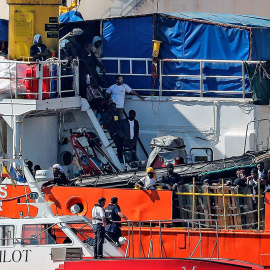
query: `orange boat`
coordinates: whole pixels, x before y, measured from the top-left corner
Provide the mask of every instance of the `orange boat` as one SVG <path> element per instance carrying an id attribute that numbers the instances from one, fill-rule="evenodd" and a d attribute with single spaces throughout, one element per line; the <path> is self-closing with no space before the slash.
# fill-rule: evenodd
<path id="1" fill-rule="evenodd" d="M 246 262 L 262 266 L 266 269 L 270 269 L 270 255 L 269 251 L 270 237 L 270 194 L 266 194 L 265 203 L 265 222 L 264 229 L 258 230 L 239 230 L 219 229 L 219 220 L 207 220 L 215 224 L 216 229 L 207 229 L 203 228 L 203 224 L 206 220 L 172 220 L 172 192 L 165 190 L 146 190 L 73 187 L 58 187 L 54 186 L 43 189 L 46 200 L 52 202 L 51 210 L 58 216 L 65 215 L 72 215 L 70 208 L 73 204 L 83 205 L 83 210 L 79 215 L 91 217 L 91 209 L 98 199 L 100 197 L 110 198 L 114 196 L 118 196 L 122 211 L 132 222 L 122 227 L 123 234 L 128 240 L 128 245 L 123 248 L 130 258 L 144 257 L 189 258 L 194 258 L 198 259 L 211 258 L 217 260 L 233 260 Z M 0 189 L 1 203 L 1 216 L 16 218 L 21 217 L 32 217 L 36 215 L 36 209 L 27 203 L 32 202 L 29 198 L 29 188 L 24 186 L 1 185 Z M 185 222 L 189 226 L 181 228 L 177 227 L 172 227 L 172 223 Z"/>

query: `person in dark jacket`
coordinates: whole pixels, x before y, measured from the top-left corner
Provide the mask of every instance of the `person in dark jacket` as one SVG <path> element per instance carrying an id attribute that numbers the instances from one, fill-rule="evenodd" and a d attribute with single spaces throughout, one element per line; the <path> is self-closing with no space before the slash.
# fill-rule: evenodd
<path id="1" fill-rule="evenodd" d="M 136 155 L 136 146 L 139 135 L 139 124 L 137 120 L 135 119 L 136 115 L 136 112 L 133 110 L 131 110 L 130 109 L 128 118 L 121 121 L 121 127 L 124 135 L 123 146 L 128 149 L 133 150 L 135 151 L 135 155 Z"/>
<path id="2" fill-rule="evenodd" d="M 114 222 L 121 221 L 121 218 L 125 220 L 128 220 L 128 218 L 122 213 L 119 205 L 118 204 L 118 198 L 116 197 L 112 197 L 111 199 L 111 203 L 105 208 L 106 224 L 105 231 L 109 238 L 115 243 L 119 245 L 120 245 L 118 239 L 122 236 L 121 231 L 121 225 L 120 223 L 116 223 Z"/>
<path id="3" fill-rule="evenodd" d="M 121 162 L 122 162 L 123 156 L 123 134 L 121 130 L 120 121 L 121 120 L 119 112 L 116 109 L 116 103 L 112 102 L 110 104 L 111 111 L 109 110 L 105 111 L 102 116 L 104 128 L 107 128 L 112 139 L 113 139 L 117 149 L 117 154 L 120 161 Z"/>
<path id="4" fill-rule="evenodd" d="M 60 164 L 55 164 L 54 163 L 53 168 L 54 179 L 43 184 L 44 188 L 45 187 L 49 185 L 52 185 L 65 186 L 69 184 L 69 182 L 66 177 L 63 169 Z"/>
<path id="5" fill-rule="evenodd" d="M 246 172 L 243 168 L 242 170 L 239 170 L 239 172 L 238 177 L 234 180 L 233 185 L 233 186 L 246 187 Z"/>
<path id="6" fill-rule="evenodd" d="M 103 86 L 103 82 L 99 76 L 96 70 L 98 66 L 103 73 L 105 72 L 104 67 L 101 62 L 97 59 L 95 55 L 91 49 L 92 47 L 90 43 L 86 44 L 80 58 L 80 76 L 79 80 L 80 88 L 80 95 L 85 98 L 86 96 L 86 89 L 89 84 L 93 87 L 96 88 Z"/>
<path id="7" fill-rule="evenodd" d="M 43 44 L 42 38 L 40 34 L 38 34 L 34 36 L 33 40 L 33 44 L 30 49 L 30 55 L 33 59 L 33 61 L 38 61 L 36 60 L 45 61 L 47 57 L 48 55 L 49 57 L 49 52 L 46 46 L 46 45 Z"/>
<path id="8" fill-rule="evenodd" d="M 167 172 L 163 175 L 161 179 L 160 184 L 163 188 L 166 188 L 171 190 L 175 190 L 177 187 L 178 186 L 184 184 L 184 180 L 181 178 L 179 174 L 175 173 L 174 172 L 174 168 L 173 164 L 169 163 L 167 165 Z"/>

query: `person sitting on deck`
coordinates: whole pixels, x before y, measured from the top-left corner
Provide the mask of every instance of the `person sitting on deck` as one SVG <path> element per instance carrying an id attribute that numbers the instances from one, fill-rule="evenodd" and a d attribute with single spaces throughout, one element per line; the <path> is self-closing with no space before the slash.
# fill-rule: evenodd
<path id="1" fill-rule="evenodd" d="M 52 185 L 65 186 L 69 184 L 69 182 L 66 177 L 63 169 L 60 164 L 55 164 L 54 163 L 53 168 L 54 179 L 43 184 L 44 188 L 45 187 L 49 185 Z"/>
<path id="2" fill-rule="evenodd" d="M 184 184 L 184 180 L 180 177 L 180 175 L 174 172 L 174 168 L 173 164 L 169 163 L 167 165 L 167 172 L 163 175 L 161 179 L 160 184 L 162 187 L 167 189 L 174 190 L 178 187 L 177 186 Z"/>
<path id="3" fill-rule="evenodd" d="M 49 52 L 47 47 L 43 43 L 43 42 L 42 38 L 40 34 L 38 34 L 34 36 L 33 40 L 33 44 L 30 49 L 30 55 L 33 59 L 33 61 L 37 61 L 37 60 L 41 61 L 45 61 L 47 57 L 48 55 L 49 57 Z"/>
<path id="4" fill-rule="evenodd" d="M 142 189 L 155 189 L 156 183 L 157 182 L 159 182 L 159 178 L 156 173 L 154 169 L 152 167 L 148 167 L 146 171 L 147 175 L 139 180 L 139 181 L 134 185 Z"/>

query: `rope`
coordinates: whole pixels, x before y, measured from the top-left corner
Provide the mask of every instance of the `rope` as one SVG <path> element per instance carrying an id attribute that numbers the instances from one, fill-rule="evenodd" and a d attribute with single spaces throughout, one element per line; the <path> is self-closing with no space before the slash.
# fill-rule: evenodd
<path id="1" fill-rule="evenodd" d="M 257 212 L 258 212 L 257 208 L 256 210 L 253 210 L 241 213 L 233 214 L 227 214 L 226 216 L 232 217 L 234 216 L 238 216 L 250 214 Z M 209 216 L 220 217 L 224 217 L 224 215 L 222 214 L 206 214 Z M 183 208 L 184 207 L 176 207 L 184 211 L 191 213 L 194 213 L 191 210 Z M 200 215 L 207 215 L 204 213 L 198 212 L 194 212 L 195 214 Z M 265 208 L 261 208 L 260 211 L 263 211 L 264 209 Z"/>

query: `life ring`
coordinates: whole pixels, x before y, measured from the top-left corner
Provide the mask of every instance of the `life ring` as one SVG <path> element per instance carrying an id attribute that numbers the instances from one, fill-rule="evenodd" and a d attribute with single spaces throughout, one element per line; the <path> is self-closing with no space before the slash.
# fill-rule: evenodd
<path id="1" fill-rule="evenodd" d="M 65 207 L 65 209 L 68 215 L 72 215 L 75 214 L 71 212 L 71 207 L 75 205 L 78 205 L 80 209 L 77 214 L 80 215 L 85 216 L 88 210 L 88 206 L 87 202 L 84 198 L 76 196 L 71 196 L 67 201 Z"/>

